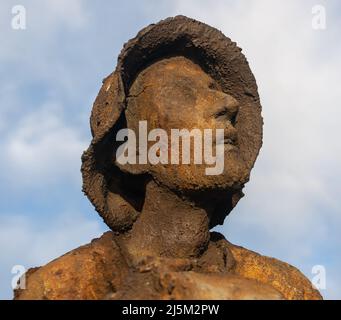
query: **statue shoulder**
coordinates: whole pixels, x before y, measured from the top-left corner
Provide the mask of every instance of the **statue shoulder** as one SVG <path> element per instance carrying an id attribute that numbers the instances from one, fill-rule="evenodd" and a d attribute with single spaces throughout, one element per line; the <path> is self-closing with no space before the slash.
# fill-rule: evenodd
<path id="1" fill-rule="evenodd" d="M 14 291 L 14 299 L 104 299 L 109 292 L 111 293 L 116 290 L 127 273 L 128 267 L 112 232 L 106 232 L 100 238 L 92 240 L 91 243 L 85 245 L 71 251 L 41 267 L 29 269 L 26 275 L 26 289 L 19 289 Z"/>
<path id="2" fill-rule="evenodd" d="M 264 256 L 240 246 L 235 245 L 229 242 L 225 238 L 221 240 L 226 246 L 228 246 L 234 258 L 235 262 L 231 271 L 240 276 L 258 281 L 271 286 L 277 290 L 283 295 L 285 299 L 294 300 L 321 300 L 322 298 L 318 290 L 314 289 L 308 278 L 301 273 L 298 269 L 291 265 L 271 257 Z"/>

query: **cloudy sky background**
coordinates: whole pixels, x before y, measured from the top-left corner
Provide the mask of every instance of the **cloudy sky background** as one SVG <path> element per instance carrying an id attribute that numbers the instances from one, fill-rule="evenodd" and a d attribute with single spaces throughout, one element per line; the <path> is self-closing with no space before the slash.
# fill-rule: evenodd
<path id="1" fill-rule="evenodd" d="M 47 1 L 29 0 L 16 1 L 2 0 L 0 4 L 0 149 L 0 299 L 11 299 L 11 267 L 18 264 L 28 267 L 41 265 L 60 255 L 89 241 L 107 229 L 81 192 L 80 155 L 91 139 L 88 121 L 92 103 L 101 85 L 101 80 L 115 68 L 117 56 L 124 42 L 133 37 L 143 27 L 166 17 L 183 14 L 205 22 L 221 30 L 242 48 L 256 77 L 263 107 L 264 124 L 264 144 L 248 185 L 245 190 L 246 195 L 219 229 L 230 241 L 261 253 L 281 259 L 298 267 L 311 279 L 313 265 L 325 265 L 327 276 L 326 290 L 321 291 L 325 298 L 341 299 L 341 263 L 340 250 L 341 204 L 339 183 L 341 179 L 341 149 L 339 129 L 341 114 L 341 79 L 340 4 L 336 1 L 259 0 L 255 1 L 200 1 L 196 0 L 160 1 L 113 1 L 51 0 Z M 27 11 L 27 30 L 15 30 L 11 29 L 12 7 L 17 4 L 23 4 Z M 312 7 L 317 4 L 325 5 L 327 15 L 327 29 L 315 31 L 312 27 Z"/>

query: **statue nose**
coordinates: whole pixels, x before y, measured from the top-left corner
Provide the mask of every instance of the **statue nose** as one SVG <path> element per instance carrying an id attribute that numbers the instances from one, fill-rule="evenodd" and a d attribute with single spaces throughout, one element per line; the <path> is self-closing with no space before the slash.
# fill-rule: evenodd
<path id="1" fill-rule="evenodd" d="M 236 115 L 239 109 L 239 104 L 237 100 L 231 96 L 226 94 L 225 93 L 224 103 L 226 108 L 229 113 L 230 114 L 234 116 Z"/>
<path id="2" fill-rule="evenodd" d="M 218 101 L 213 107 L 214 112 L 214 116 L 217 120 L 221 121 L 225 121 L 227 120 L 231 123 L 232 127 L 235 123 L 237 114 L 239 110 L 239 104 L 237 100 L 233 97 L 227 94 L 223 93 L 222 92 L 220 98 Z"/>

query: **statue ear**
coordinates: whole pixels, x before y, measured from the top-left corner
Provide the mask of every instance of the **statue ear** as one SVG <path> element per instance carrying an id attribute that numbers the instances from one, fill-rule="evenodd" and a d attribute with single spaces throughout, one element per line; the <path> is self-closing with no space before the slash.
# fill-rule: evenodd
<path id="1" fill-rule="evenodd" d="M 122 171 L 134 175 L 144 174 L 148 172 L 149 165 L 147 161 L 147 157 L 141 158 L 139 153 L 138 138 L 138 134 L 134 130 L 127 128 L 126 122 L 124 127 L 116 131 L 115 136 L 115 145 L 113 159 L 114 157 L 114 164 Z"/>

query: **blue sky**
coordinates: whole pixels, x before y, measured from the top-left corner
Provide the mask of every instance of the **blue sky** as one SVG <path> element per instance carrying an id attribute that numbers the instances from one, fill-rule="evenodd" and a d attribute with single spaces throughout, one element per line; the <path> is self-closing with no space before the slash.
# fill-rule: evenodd
<path id="1" fill-rule="evenodd" d="M 219 229 L 230 241 L 261 253 L 281 259 L 298 267 L 311 279 L 313 265 L 324 265 L 326 269 L 326 289 L 321 291 L 325 298 L 341 299 L 341 269 L 340 244 L 341 210 L 339 186 L 341 175 L 341 145 L 339 141 L 341 66 L 339 32 L 341 25 L 339 4 L 335 1 L 297 1 L 293 0 L 221 1 L 176 0 L 172 1 L 104 1 L 98 2 L 77 0 L 19 1 L 27 10 L 27 30 L 15 30 L 11 29 L 12 7 L 19 2 L 4 0 L 0 2 L 0 145 L 1 149 L 0 166 L 0 299 L 11 299 L 11 267 L 18 264 L 28 267 L 41 265 L 82 244 L 86 243 L 107 229 L 81 191 L 80 156 L 90 141 L 89 119 L 92 103 L 101 85 L 101 80 L 115 68 L 117 55 L 126 41 L 132 37 L 143 27 L 166 17 L 182 14 L 198 19 L 220 29 L 241 46 L 257 79 L 263 108 L 264 124 L 264 144 L 248 185 L 245 190 L 246 195 Z M 315 30 L 311 28 L 312 8 L 315 4 L 325 5 L 327 16 L 327 29 Z"/>

